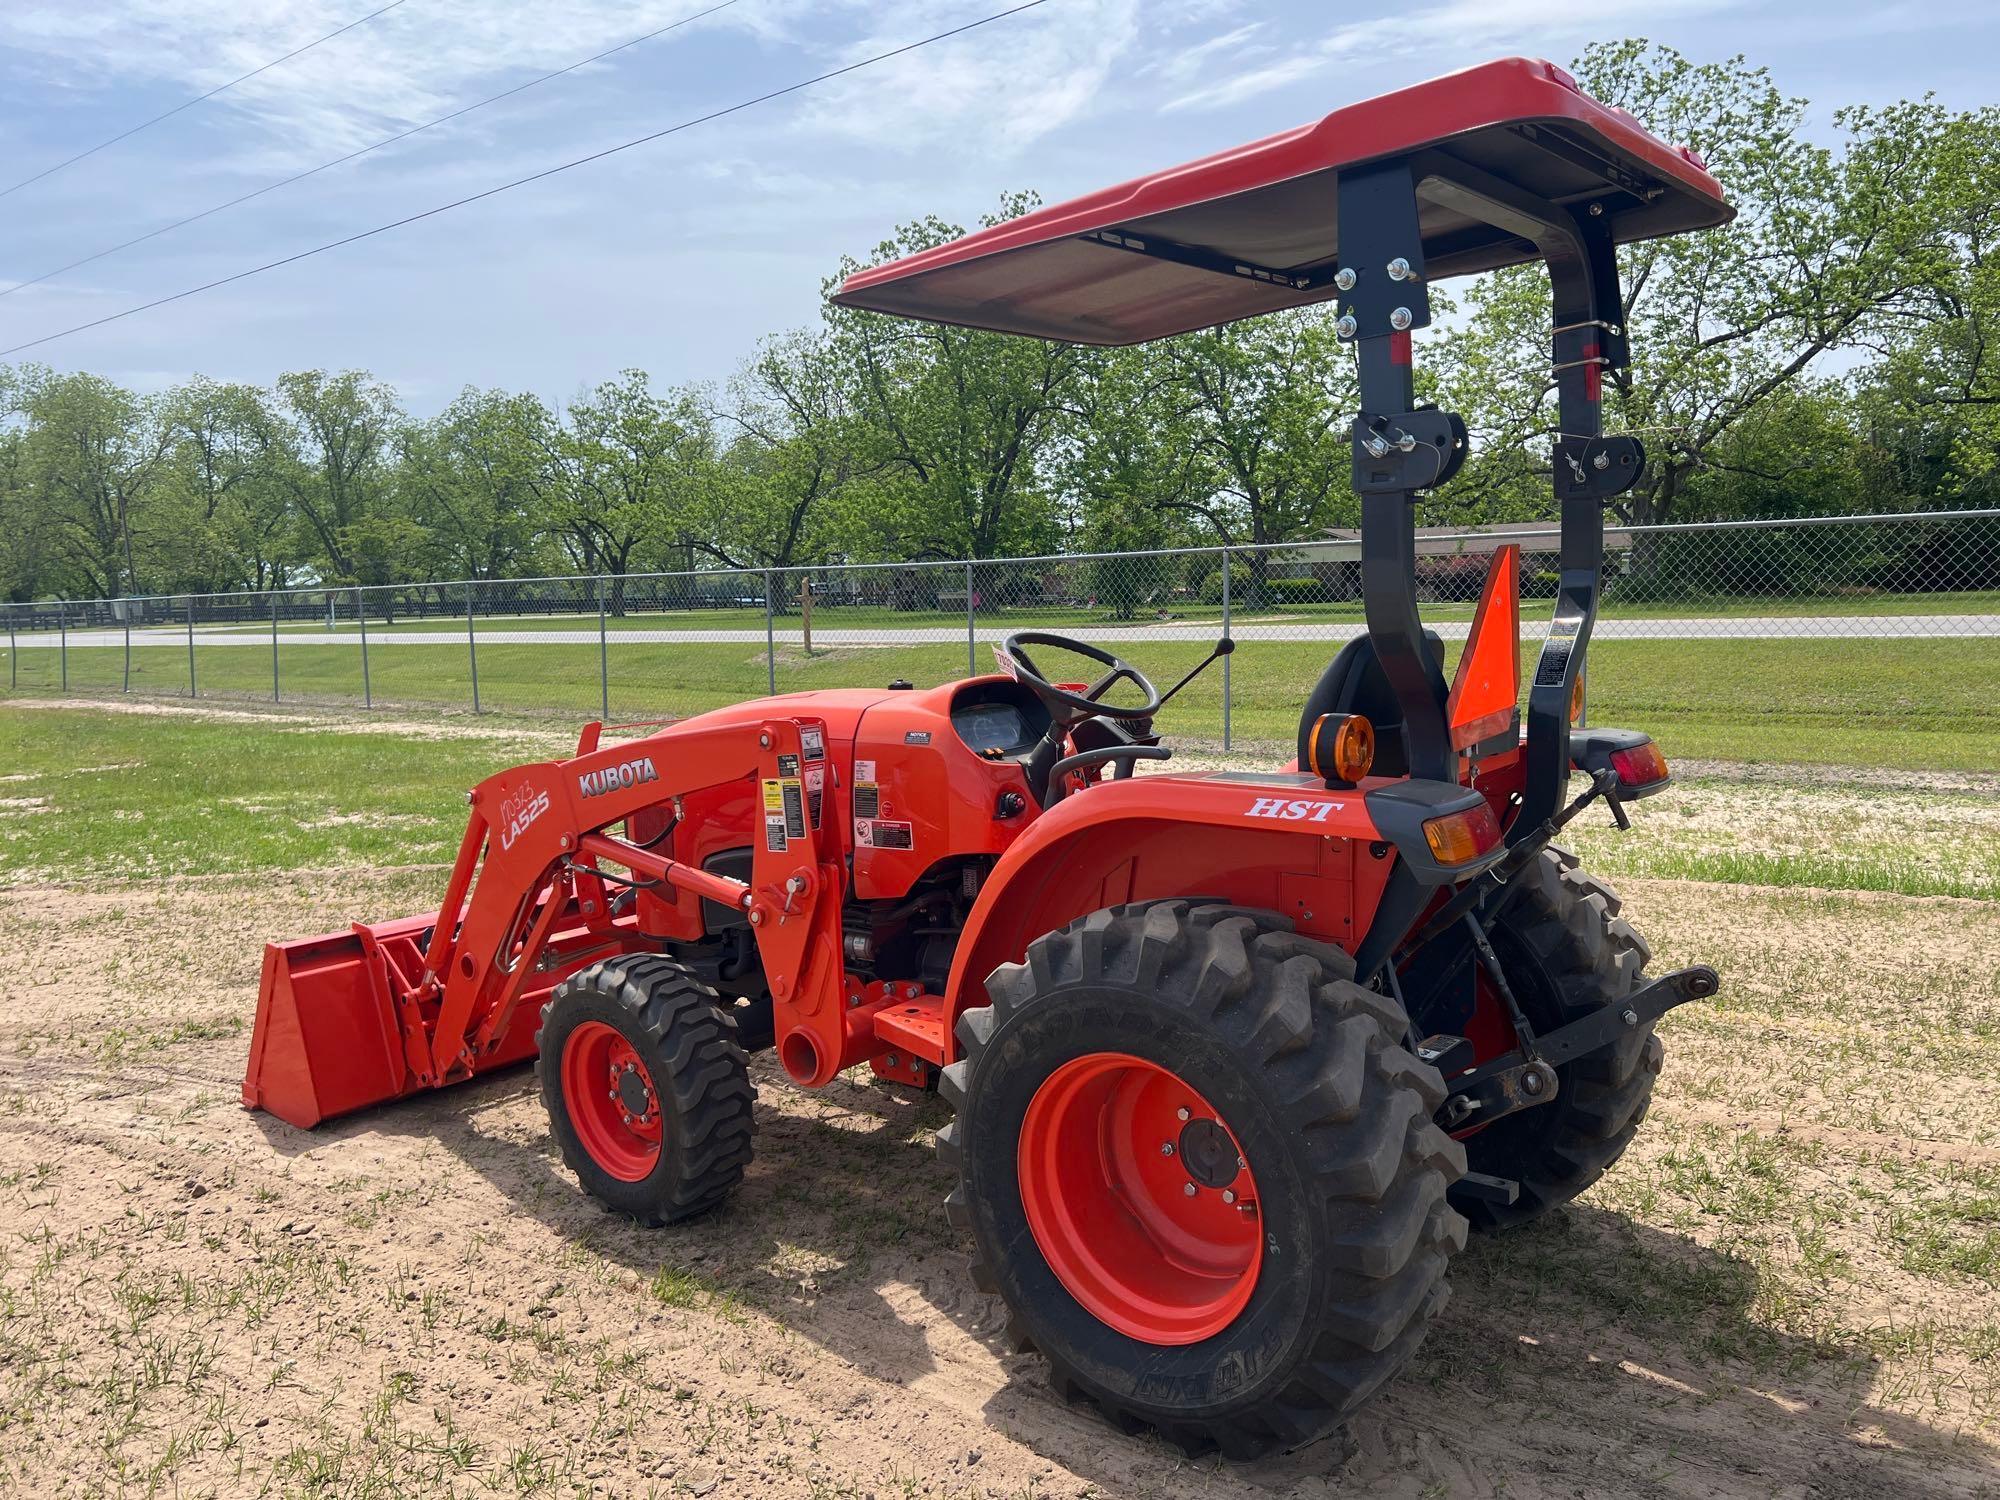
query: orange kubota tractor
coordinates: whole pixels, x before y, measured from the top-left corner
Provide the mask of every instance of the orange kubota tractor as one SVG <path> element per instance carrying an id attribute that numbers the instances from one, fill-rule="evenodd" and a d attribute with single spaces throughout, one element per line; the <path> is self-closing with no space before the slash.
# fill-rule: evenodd
<path id="1" fill-rule="evenodd" d="M 1329 300 L 1357 356 L 1362 410 L 1352 428 L 1367 627 L 1304 693 L 1291 768 L 1133 775 L 1172 753 L 1154 729 L 1167 698 L 1135 664 L 1077 639 L 1022 631 L 999 647 L 1003 672 L 931 688 L 805 692 L 739 704 L 608 746 L 589 725 L 573 758 L 514 767 L 482 782 L 439 912 L 269 947 L 243 1100 L 300 1126 L 533 1058 L 558 1147 L 588 1193 L 650 1225 L 721 1204 L 753 1151 L 749 1054 L 768 1048 L 795 1084 L 815 1089 L 862 1063 L 893 1084 L 938 1088 L 956 1113 L 937 1146 L 955 1181 L 944 1207 L 976 1246 L 975 1280 L 1003 1297 L 1063 1391 L 1187 1445 L 1247 1455 L 1313 1438 L 1350 1414 L 1407 1361 L 1447 1298 L 1447 1270 L 1467 1231 L 1534 1220 L 1594 1182 L 1633 1139 L 1662 1060 L 1656 1018 L 1718 984 L 1703 967 L 1645 979 L 1648 951 L 1610 890 L 1551 840 L 1597 798 L 1613 812 L 1668 785 L 1667 765 L 1644 733 L 1575 726 L 1600 579 L 1603 505 L 1639 476 L 1640 443 L 1601 432 L 1600 383 L 1627 365 L 1615 245 L 1725 223 L 1731 212 L 1700 160 L 1584 95 L 1559 67 L 1509 59 L 1345 109 L 1304 128 L 1012 221 L 848 279 L 840 305 L 1047 338 L 1118 345 Z M 1433 281 L 1537 259 L 1551 277 L 1561 582 L 1521 717 L 1516 555 L 1500 549 L 1452 682 L 1416 608 L 1412 498 L 1449 480 L 1467 452 L 1462 421 L 1413 399 L 1411 332 L 1428 324 Z M 1058 653 L 1090 663 L 1088 686 L 1042 667 Z"/>

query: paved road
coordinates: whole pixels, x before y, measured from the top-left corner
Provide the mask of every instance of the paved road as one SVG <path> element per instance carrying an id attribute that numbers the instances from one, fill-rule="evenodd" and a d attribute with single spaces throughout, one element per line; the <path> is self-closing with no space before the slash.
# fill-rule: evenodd
<path id="1" fill-rule="evenodd" d="M 1916 614 L 1863 616 L 1694 617 L 1597 621 L 1595 639 L 1747 639 L 2000 638 L 2000 614 Z M 942 627 L 815 628 L 814 647 L 891 649 L 915 645 L 963 644 L 965 630 Z M 1072 628 L 1079 637 L 1098 643 L 1206 642 L 1218 633 L 1213 621 Z M 622 629 L 609 632 L 612 644 L 765 644 L 765 631 L 753 629 Z M 1232 632 L 1238 641 L 1340 642 L 1364 632 L 1360 623 L 1239 624 Z M 597 645 L 596 629 L 481 629 L 476 633 L 480 645 Z M 464 646 L 464 630 L 422 629 L 368 633 L 369 649 L 407 645 Z M 363 636 L 349 625 L 330 631 L 285 631 L 279 637 L 284 648 L 358 647 Z M 270 648 L 272 636 L 267 630 L 198 631 L 196 645 Z M 126 637 L 120 630 L 90 629 L 68 632 L 70 647 L 123 647 Z M 133 646 L 185 647 L 185 632 L 148 628 L 132 632 Z M 19 634 L 15 642 L 24 649 L 57 649 L 62 642 L 55 632 Z M 1433 626 L 1444 640 L 1463 639 L 1470 628 L 1466 622 L 1446 622 Z M 978 640 L 998 643 L 1014 627 L 979 628 Z M 774 636 L 779 644 L 799 646 L 803 639 L 798 629 L 779 629 Z M 1539 623 L 1523 620 L 1523 638 L 1539 637 Z"/>

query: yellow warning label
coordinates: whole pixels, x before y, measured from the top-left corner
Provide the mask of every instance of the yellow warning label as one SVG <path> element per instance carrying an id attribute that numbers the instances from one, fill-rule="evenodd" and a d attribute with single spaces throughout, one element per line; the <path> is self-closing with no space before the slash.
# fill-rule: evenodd
<path id="1" fill-rule="evenodd" d="M 767 814 L 782 814 L 784 810 L 783 791 L 785 783 L 783 779 L 765 779 L 761 781 L 763 809 Z"/>

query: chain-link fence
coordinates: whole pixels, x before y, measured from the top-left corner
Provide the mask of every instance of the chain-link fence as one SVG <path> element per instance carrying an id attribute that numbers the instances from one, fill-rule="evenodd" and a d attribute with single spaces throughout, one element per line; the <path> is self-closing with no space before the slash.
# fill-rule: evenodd
<path id="1" fill-rule="evenodd" d="M 768 692 L 940 682 L 991 668 L 991 646 L 1016 629 L 1075 633 L 1132 659 L 1164 686 L 1198 663 L 1223 633 L 1237 640 L 1237 652 L 1188 688 L 1174 706 L 1181 739 L 1278 745 L 1290 739 L 1298 707 L 1333 648 L 1365 630 L 1359 534 L 1334 531 L 1304 544 L 1033 558 L 327 588 L 0 605 L 7 631 L 4 687 L 18 692 L 129 693 L 328 707 L 672 720 Z M 1717 713 L 1754 713 L 1758 683 L 1799 678 L 1830 714 L 1921 716 L 1980 686 L 2000 650 L 2000 509 L 1903 515 L 1607 528 L 1603 599 L 1591 665 L 1642 712 L 1652 690 L 1711 693 Z M 1559 536 L 1552 527 L 1513 526 L 1419 532 L 1418 594 L 1450 657 L 1469 628 L 1491 553 L 1505 543 L 1520 545 L 1524 649 L 1531 649 L 1557 584 Z"/>

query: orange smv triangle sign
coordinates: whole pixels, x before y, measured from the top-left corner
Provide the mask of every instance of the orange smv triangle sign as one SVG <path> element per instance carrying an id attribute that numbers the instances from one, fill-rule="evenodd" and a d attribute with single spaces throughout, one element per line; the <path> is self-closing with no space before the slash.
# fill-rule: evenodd
<path id="1" fill-rule="evenodd" d="M 1519 695 L 1519 544 L 1505 544 L 1494 552 L 1466 645 L 1459 661 L 1447 703 L 1447 715 L 1454 749 L 1464 751 L 1507 729 L 1514 721 Z"/>

